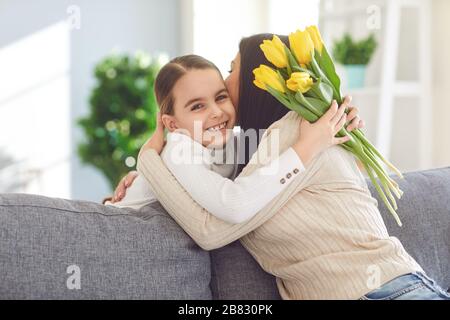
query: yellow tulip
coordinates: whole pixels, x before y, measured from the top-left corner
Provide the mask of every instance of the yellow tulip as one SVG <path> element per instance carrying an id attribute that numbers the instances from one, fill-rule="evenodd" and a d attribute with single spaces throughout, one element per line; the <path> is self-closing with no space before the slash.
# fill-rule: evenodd
<path id="1" fill-rule="evenodd" d="M 266 86 L 265 85 L 265 84 L 260 81 L 256 79 L 253 82 L 255 85 L 256 86 L 259 88 L 263 90 L 267 90 Z"/>
<path id="2" fill-rule="evenodd" d="M 296 92 L 300 91 L 301 93 L 305 93 L 310 90 L 313 85 L 313 80 L 308 73 L 304 72 L 295 72 L 291 74 L 291 78 L 286 82 L 288 88 L 293 91 Z"/>
<path id="3" fill-rule="evenodd" d="M 315 49 L 320 53 L 318 54 L 322 54 L 323 47 L 324 45 L 320 32 L 317 27 L 318 26 L 310 26 L 306 28 L 306 29 L 310 36 L 314 44 Z"/>
<path id="4" fill-rule="evenodd" d="M 297 30 L 296 32 L 289 35 L 289 39 L 290 47 L 296 58 L 299 64 L 304 64 L 306 65 L 310 63 L 312 59 L 314 51 L 314 44 L 308 31 L 303 31 Z"/>
<path id="5" fill-rule="evenodd" d="M 276 71 L 269 67 L 264 65 L 260 65 L 260 67 L 253 70 L 255 77 L 254 84 L 258 87 L 264 90 L 267 90 L 267 85 L 274 89 L 280 92 L 285 93 L 285 89 L 283 85 L 279 76 Z"/>
<path id="6" fill-rule="evenodd" d="M 284 44 L 278 36 L 274 35 L 272 40 L 264 40 L 260 46 L 266 58 L 274 65 L 278 68 L 284 68 L 288 65 L 288 60 Z"/>

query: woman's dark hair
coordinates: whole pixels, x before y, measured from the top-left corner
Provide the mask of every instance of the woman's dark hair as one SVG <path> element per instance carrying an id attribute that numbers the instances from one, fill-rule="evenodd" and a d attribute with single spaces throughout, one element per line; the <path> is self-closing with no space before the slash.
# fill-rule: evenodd
<path id="1" fill-rule="evenodd" d="M 250 150 L 255 147 L 250 143 L 245 143 L 244 139 L 246 130 L 256 130 L 257 136 L 257 143 L 259 144 L 261 136 L 259 133 L 265 131 L 271 124 L 285 116 L 290 110 L 280 103 L 267 92 L 260 89 L 253 84 L 254 77 L 253 70 L 263 64 L 273 67 L 267 60 L 259 46 L 265 40 L 271 40 L 274 34 L 258 34 L 242 39 L 239 45 L 239 51 L 241 60 L 240 65 L 240 72 L 239 79 L 240 83 L 239 92 L 239 100 L 237 120 L 238 124 L 241 128 L 241 142 L 240 147 L 246 149 L 240 149 L 240 153 L 243 158 L 239 162 L 238 174 L 245 167 L 256 150 Z M 279 36 L 284 43 L 288 45 L 288 36 Z"/>
<path id="2" fill-rule="evenodd" d="M 197 69 L 197 70 L 212 69 L 217 71 L 220 76 L 222 75 L 216 65 L 203 57 L 196 55 L 186 55 L 175 58 L 161 68 L 155 80 L 154 89 L 156 99 L 160 109 L 161 114 L 166 114 L 173 115 L 174 111 L 174 99 L 172 91 L 178 80 L 190 70 Z"/>

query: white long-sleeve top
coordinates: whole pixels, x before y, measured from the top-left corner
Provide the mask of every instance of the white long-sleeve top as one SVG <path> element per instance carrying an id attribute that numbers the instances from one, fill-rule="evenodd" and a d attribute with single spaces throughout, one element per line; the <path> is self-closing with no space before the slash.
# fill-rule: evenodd
<path id="1" fill-rule="evenodd" d="M 198 204 L 209 211 L 218 218 L 230 223 L 241 223 L 251 218 L 271 201 L 289 185 L 295 175 L 306 170 L 301 160 L 293 149 L 289 148 L 276 159 L 266 164 L 248 176 L 242 176 L 233 181 L 238 166 L 237 143 L 236 136 L 233 144 L 229 144 L 223 149 L 209 149 L 183 134 L 174 132 L 167 135 L 167 142 L 161 154 L 163 162 L 179 182 Z M 134 209 L 138 209 L 156 200 L 151 186 L 143 176 L 139 174 L 126 192 L 126 196 L 119 202 L 113 203 L 108 201 L 104 204 L 120 207 L 130 207 Z"/>

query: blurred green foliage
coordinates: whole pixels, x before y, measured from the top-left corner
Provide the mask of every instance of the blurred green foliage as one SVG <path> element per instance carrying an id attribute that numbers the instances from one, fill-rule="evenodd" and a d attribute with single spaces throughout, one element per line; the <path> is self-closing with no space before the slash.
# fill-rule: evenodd
<path id="1" fill-rule="evenodd" d="M 109 182 L 113 191 L 121 177 L 131 170 L 135 168 L 137 158 L 140 148 L 152 134 L 156 125 L 156 115 L 158 109 L 153 89 L 154 82 L 161 65 L 161 58 L 153 58 L 144 52 L 138 52 L 134 55 L 120 54 L 112 54 L 106 57 L 96 65 L 95 70 L 96 85 L 92 90 L 89 101 L 90 105 L 89 115 L 78 120 L 78 125 L 84 130 L 85 142 L 78 144 L 78 153 L 83 163 L 92 165 L 102 172 Z"/>
<path id="2" fill-rule="evenodd" d="M 334 42 L 333 55 L 337 62 L 344 65 L 366 65 L 369 63 L 372 56 L 377 46 L 377 42 L 374 35 L 372 33 L 366 38 L 359 41 L 354 41 L 350 35 L 351 34 L 345 33 L 343 38 L 339 40 Z"/>

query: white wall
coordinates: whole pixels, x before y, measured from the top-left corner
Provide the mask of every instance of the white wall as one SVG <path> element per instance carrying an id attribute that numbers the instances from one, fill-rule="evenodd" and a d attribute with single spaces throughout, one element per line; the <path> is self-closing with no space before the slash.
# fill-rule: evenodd
<path id="1" fill-rule="evenodd" d="M 433 6 L 432 10 L 433 14 L 432 36 L 433 50 L 433 72 L 434 126 L 433 130 L 434 138 L 434 150 L 435 166 L 439 167 L 450 166 L 450 101 L 449 97 L 450 89 L 450 42 L 447 40 L 450 39 L 450 1 L 446 0 L 433 0 Z"/>
<path id="2" fill-rule="evenodd" d="M 319 0 L 229 0 L 225 1 L 199 0 L 180 0 L 187 12 L 192 11 L 192 20 L 183 19 L 183 23 L 192 34 L 192 45 L 183 41 L 183 52 L 193 52 L 214 61 L 225 76 L 229 69 L 231 61 L 238 51 L 238 44 L 243 37 L 249 36 L 260 33 L 270 33 L 287 34 L 307 25 L 317 23 L 318 15 Z M 183 37 L 190 37 L 187 32 Z M 193 10 L 188 10 L 190 5 Z"/>
<path id="3" fill-rule="evenodd" d="M 203 56 L 216 64 L 225 76 L 230 68 L 230 63 L 238 51 L 238 44 L 242 38 L 254 34 L 263 32 L 267 29 L 268 21 L 266 17 L 267 13 L 267 0 L 234 0 L 222 1 L 200 0 L 192 0 L 193 10 L 193 19 L 191 22 L 193 26 L 193 53 Z"/>
<path id="4" fill-rule="evenodd" d="M 432 162 L 431 167 L 450 166 L 450 129 L 447 123 L 450 119 L 450 108 L 447 95 L 450 90 L 450 79 L 448 75 L 450 68 L 450 45 L 447 40 L 450 35 L 450 0 L 432 0 L 432 28 L 436 33 L 430 35 L 432 39 L 433 90 L 432 101 L 429 106 L 429 110 L 433 115 L 432 138 L 430 142 L 433 146 Z M 426 169 L 420 166 L 420 151 L 417 145 L 420 133 L 418 130 L 421 120 L 418 116 L 419 99 L 413 98 L 395 98 L 394 125 L 390 159 L 401 171 L 410 171 Z M 419 68 L 418 48 L 421 44 L 417 41 L 418 25 L 417 27 L 418 15 L 417 10 L 409 9 L 403 9 L 399 45 L 398 80 L 417 80 Z M 377 124 L 376 120 L 379 97 L 377 91 L 373 94 L 354 94 L 354 104 L 360 108 L 362 117 L 367 120 L 366 132 L 371 141 L 375 142 Z M 380 45 L 368 67 L 366 83 L 369 87 L 378 85 L 380 81 L 383 46 L 382 38 L 386 31 L 384 27 L 385 17 L 383 10 L 381 16 L 381 29 L 375 32 Z M 369 31 L 366 26 L 368 16 L 364 11 L 358 18 L 332 24 L 331 33 L 333 38 L 340 36 L 345 30 L 350 30 L 355 37 L 362 37 L 367 35 Z M 359 6 L 368 6 L 384 2 L 381 0 L 335 0 L 337 10 Z M 340 73 L 345 77 L 343 69 L 339 68 Z M 332 42 L 328 42 L 330 47 Z"/>
<path id="5" fill-rule="evenodd" d="M 25 123 L 35 120 L 30 112 L 22 112 L 22 119 L 16 116 L 6 119 L 2 116 L 2 121 L 17 122 L 17 131 L 10 136 L 27 136 L 31 138 L 25 148 L 31 148 L 37 143 L 48 153 L 66 153 L 67 161 L 59 165 L 65 167 L 57 174 L 47 175 L 45 185 L 31 190 L 39 190 L 46 195 L 98 201 L 111 192 L 103 176 L 94 168 L 81 165 L 76 154 L 76 146 L 82 138 L 82 132 L 75 125 L 76 120 L 88 112 L 88 97 L 94 85 L 93 72 L 94 65 L 114 48 L 124 51 L 131 52 L 140 49 L 153 53 L 165 52 L 172 56 L 179 54 L 179 21 L 178 0 L 131 0 L 127 1 L 113 0 L 78 1 L 58 0 L 27 1 L 23 0 L 0 0 L 0 58 L 1 52 L 39 32 L 56 26 L 68 18 L 67 8 L 71 5 L 79 6 L 81 15 L 80 28 L 69 31 L 67 45 L 59 51 L 66 52 L 68 64 L 66 72 L 67 77 L 59 79 L 60 88 L 55 87 L 50 93 L 46 93 L 34 107 L 33 112 L 38 112 L 47 105 L 52 105 L 54 113 L 57 117 L 46 123 L 38 123 L 43 132 L 47 126 L 45 137 L 49 140 L 49 127 L 54 126 L 55 139 L 45 142 L 32 140 L 36 135 L 36 120 L 32 128 Z M 17 66 L 19 78 L 28 79 L 27 69 L 20 68 L 22 61 L 12 58 L 7 63 Z M 51 62 L 34 59 L 36 51 L 30 50 L 29 58 L 34 64 L 52 67 Z M 58 185 L 56 177 L 67 173 L 69 177 L 69 187 Z M 54 95 L 61 94 L 61 90 L 66 90 L 66 96 L 56 101 Z M 38 46 L 34 50 L 50 53 L 55 50 L 47 50 Z M 8 103 L 17 98 L 20 91 L 14 96 L 8 98 Z M 56 108 L 63 109 L 67 108 L 67 115 L 61 112 Z M 67 139 L 56 139 L 62 135 L 66 135 Z M 0 136 L 5 133 L 0 126 Z M 34 154 L 35 159 L 41 156 Z M 65 125 L 58 128 L 61 123 Z"/>

